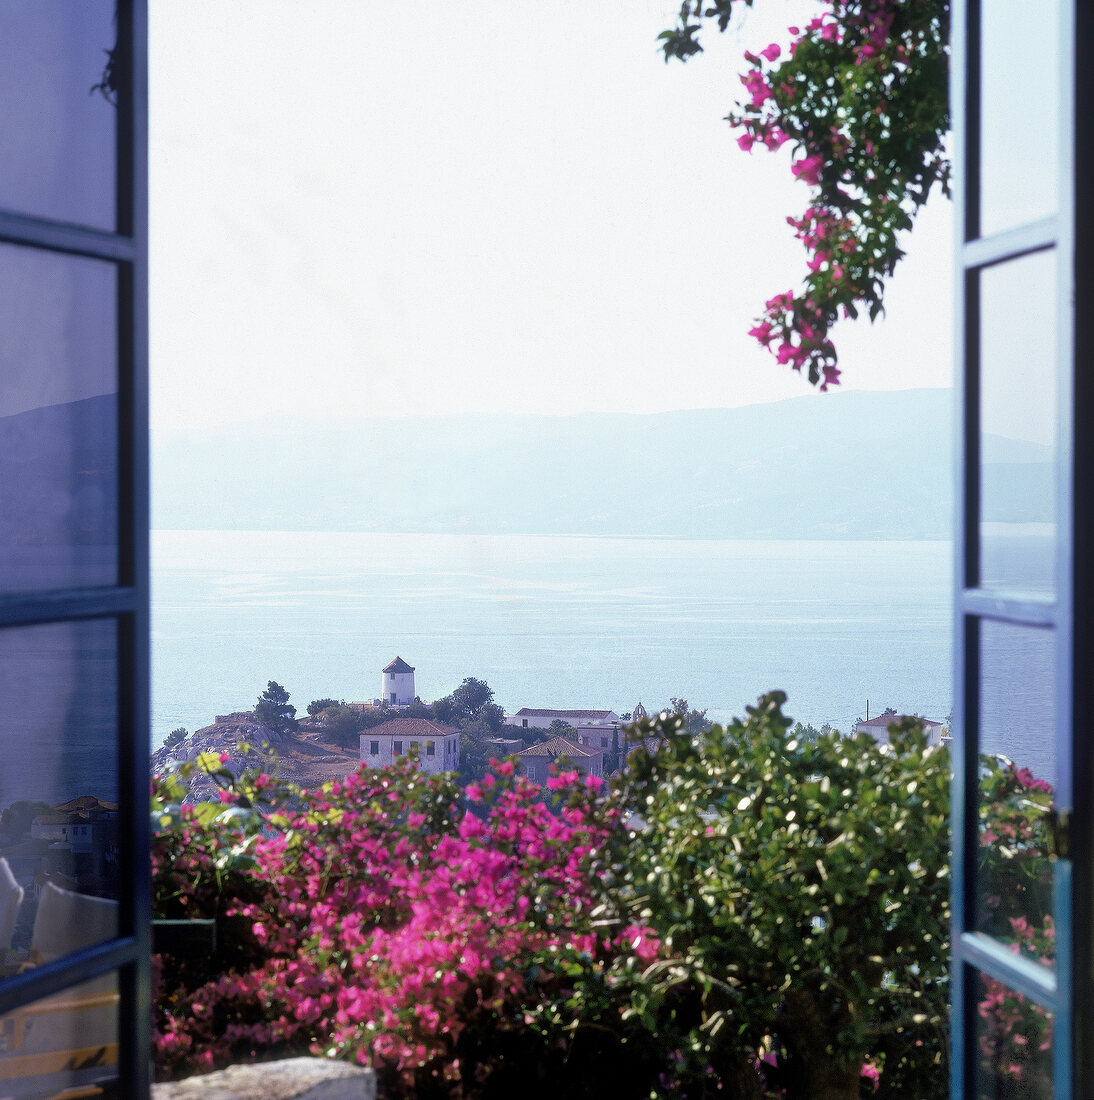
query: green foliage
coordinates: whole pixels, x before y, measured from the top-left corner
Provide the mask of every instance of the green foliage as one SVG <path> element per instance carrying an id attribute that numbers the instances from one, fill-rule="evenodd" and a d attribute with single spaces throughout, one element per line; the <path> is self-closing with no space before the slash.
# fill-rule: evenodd
<path id="1" fill-rule="evenodd" d="M 577 731 L 575 727 L 561 719 L 553 719 L 546 731 L 546 739 L 549 740 L 558 737 L 576 741 L 577 735 Z"/>
<path id="2" fill-rule="evenodd" d="M 177 727 L 168 734 L 164 741 L 164 747 L 169 749 L 180 743 L 188 737 L 188 731 L 183 727 Z"/>
<path id="3" fill-rule="evenodd" d="M 857 1097 L 862 1067 L 869 1058 L 883 1064 L 882 1087 L 885 1096 L 932 1096 L 945 1094 L 949 895 L 948 870 L 949 765 L 946 750 L 928 747 L 921 725 L 910 719 L 894 732 L 892 752 L 864 734 L 844 741 L 830 733 L 810 743 L 795 739 L 782 712 L 783 693 L 772 693 L 748 709 L 748 719 L 691 735 L 682 714 L 661 716 L 636 728 L 639 736 L 660 738 L 657 750 L 632 753 L 624 781 L 625 804 L 647 823 L 613 859 L 621 901 L 661 937 L 667 957 L 649 970 L 635 991 L 634 1008 L 652 1034 L 682 1052 L 681 1074 L 700 1083 L 708 1065 L 721 1080 L 752 1081 L 749 1069 L 760 1049 L 774 1056 L 765 1071 L 771 1087 L 814 1100 Z M 756 1084 L 740 1095 L 763 1095 Z"/>
<path id="4" fill-rule="evenodd" d="M 267 689 L 260 695 L 254 711 L 256 720 L 272 730 L 284 733 L 296 728 L 296 708 L 288 702 L 290 696 L 288 691 L 279 684 L 272 680 L 268 682 Z"/>
<path id="5" fill-rule="evenodd" d="M 469 676 L 449 696 L 451 707 L 451 720 L 475 719 L 485 707 L 493 705 L 493 691 L 486 682 Z"/>
<path id="6" fill-rule="evenodd" d="M 947 1072 L 949 759 L 912 718 L 890 727 L 890 745 L 791 723 L 782 713 L 783 694 L 772 692 L 731 725 L 690 732 L 686 703 L 631 729 L 635 748 L 609 800 L 598 796 L 600 781 L 569 774 L 548 780 L 548 802 L 507 764 L 487 769 L 460 793 L 451 776 L 423 776 L 409 759 L 390 769 L 366 770 L 310 794 L 263 776 L 233 776 L 224 757 L 209 753 L 158 782 L 154 798 L 155 914 L 220 918 L 221 953 L 214 959 L 158 959 L 156 1039 L 161 1070 L 259 1056 L 317 1050 L 351 1057 L 373 1035 L 372 1054 L 408 1096 L 505 1096 L 517 1086 L 558 1095 L 738 1097 L 748 1100 L 884 1100 L 945 1095 Z M 1045 965 L 1054 957 L 1048 827 L 1052 788 L 1006 760 L 983 760 L 979 865 L 985 890 L 981 928 Z M 998 1096 L 1041 1094 L 1052 1024 L 1033 1003 L 990 981 L 978 1006 L 983 1067 Z M 220 800 L 186 807 L 184 777 L 193 767 L 206 771 L 220 789 Z M 464 723 L 469 744 L 486 742 L 490 724 L 480 719 Z M 350 1031 L 334 1024 L 340 1011 L 353 1012 Z"/>
<path id="7" fill-rule="evenodd" d="M 313 701 L 307 705 L 306 711 L 308 715 L 314 717 L 327 708 L 341 705 L 345 706 L 345 700 L 340 701 L 332 698 L 322 698 Z"/>
<path id="8" fill-rule="evenodd" d="M 799 721 L 794 726 L 791 732 L 792 738 L 802 744 L 816 744 L 821 735 L 821 731 L 810 724 L 804 724 Z M 823 731 L 827 733 L 832 732 L 831 727 L 826 726 Z"/>
<path id="9" fill-rule="evenodd" d="M 344 748 L 354 748 L 359 745 L 359 732 L 366 727 L 362 712 L 353 707 L 337 704 L 326 709 L 322 719 L 323 731 L 327 740 Z"/>
<path id="10" fill-rule="evenodd" d="M 25 800 L 18 800 L 3 810 L 0 816 L 0 831 L 8 837 L 10 841 L 17 840 L 30 832 L 35 817 L 53 813 L 52 805 L 41 801 Z"/>
<path id="11" fill-rule="evenodd" d="M 671 720 L 679 719 L 683 724 L 682 729 L 689 735 L 698 735 L 711 728 L 712 723 L 706 717 L 706 710 L 699 710 L 690 707 L 687 698 L 672 697 L 668 706 L 660 712 L 668 715 Z"/>

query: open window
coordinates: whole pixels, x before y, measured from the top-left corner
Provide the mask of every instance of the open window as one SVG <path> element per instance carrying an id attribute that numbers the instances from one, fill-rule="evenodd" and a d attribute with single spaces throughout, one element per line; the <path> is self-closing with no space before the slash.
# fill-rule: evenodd
<path id="1" fill-rule="evenodd" d="M 1093 10 L 1074 0 L 1054 0 L 1033 7 L 996 0 L 969 0 L 954 6 L 954 104 L 957 172 L 957 349 L 959 369 L 958 514 L 955 567 L 955 685 L 953 1097 L 1085 1097 L 1094 1095 L 1092 1015 L 1091 735 L 1085 727 L 1091 704 L 1091 643 L 1094 587 L 1089 580 L 1094 507 L 1089 416 L 1094 409 L 1085 306 L 1092 299 L 1089 269 L 1090 95 L 1087 54 Z M 1038 510 L 1023 524 L 1000 525 L 996 518 L 1015 503 Z M 1004 456 L 997 453 L 1002 435 L 1023 441 Z M 989 476 L 988 462 L 1003 463 L 1006 478 Z"/>
<path id="2" fill-rule="evenodd" d="M 5 5 L 0 71 L 0 152 L 0 393 L 0 683 L 6 700 L 0 732 L 0 877 L 6 901 L 0 972 L 0 1095 L 147 1095 L 149 1074 L 148 619 L 145 9 L 142 0 L 15 0 Z"/>

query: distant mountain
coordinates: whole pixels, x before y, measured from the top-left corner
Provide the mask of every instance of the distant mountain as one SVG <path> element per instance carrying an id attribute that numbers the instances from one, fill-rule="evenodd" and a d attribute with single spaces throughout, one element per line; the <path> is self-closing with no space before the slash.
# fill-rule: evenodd
<path id="1" fill-rule="evenodd" d="M 403 532 L 531 533 L 734 538 L 946 538 L 952 527 L 952 394 L 941 389 L 879 393 L 849 392 L 725 410 L 700 410 L 647 415 L 585 414 L 566 417 L 481 415 L 414 420 L 362 419 L 357 425 L 287 432 L 284 427 L 166 433 L 153 439 L 154 527 L 182 529 L 297 529 Z M 985 456 L 1000 469 L 985 471 L 985 500 L 991 502 L 992 521 L 1046 520 L 1047 448 L 991 438 Z M 1013 492 L 1016 465 L 1020 466 L 1021 496 Z"/>
<path id="2" fill-rule="evenodd" d="M 0 514 L 4 521 L 0 534 L 0 576 L 13 587 L 102 582 L 116 573 L 114 548 L 118 540 L 118 397 L 109 395 L 35 408 L 0 418 Z"/>

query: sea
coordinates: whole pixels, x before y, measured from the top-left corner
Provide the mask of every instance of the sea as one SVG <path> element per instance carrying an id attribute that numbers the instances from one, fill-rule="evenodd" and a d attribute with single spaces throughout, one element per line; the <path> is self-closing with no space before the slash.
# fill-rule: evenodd
<path id="1" fill-rule="evenodd" d="M 414 667 L 417 693 L 426 701 L 448 694 L 468 676 L 487 681 L 503 708 L 611 709 L 623 715 L 641 702 L 651 713 L 679 697 L 721 723 L 740 715 L 765 691 L 786 692 L 786 713 L 799 722 L 849 731 L 856 721 L 892 709 L 945 720 L 952 710 L 951 546 L 943 541 L 744 541 L 512 535 L 160 530 L 152 536 L 152 749 L 179 725 L 192 732 L 228 712 L 251 709 L 271 679 L 285 686 L 300 714 L 317 697 L 369 702 L 381 693 L 381 668 L 398 655 Z M 0 678 L 13 717 L 1 735 L 0 808 L 22 797 L 55 803 L 83 794 L 117 798 L 118 637 L 110 619 L 4 631 Z M 981 695 L 985 750 L 1004 754 L 1054 782 L 1052 633 L 990 621 L 983 627 Z M 1045 539 L 1012 541 L 991 559 L 1027 578 L 1044 558 Z"/>
<path id="2" fill-rule="evenodd" d="M 788 693 L 787 711 L 795 720 L 844 729 L 889 707 L 944 720 L 951 710 L 951 545 L 941 541 L 737 541 L 566 536 L 252 531 L 155 531 L 153 535 L 153 743 L 180 725 L 192 731 L 220 714 L 252 707 L 270 679 L 284 685 L 301 714 L 313 698 L 370 701 L 380 693 L 380 671 L 396 654 L 415 667 L 415 687 L 424 701 L 446 695 L 467 676 L 485 680 L 508 712 L 524 707 L 632 710 L 640 701 L 651 713 L 677 697 L 725 722 L 770 689 Z"/>

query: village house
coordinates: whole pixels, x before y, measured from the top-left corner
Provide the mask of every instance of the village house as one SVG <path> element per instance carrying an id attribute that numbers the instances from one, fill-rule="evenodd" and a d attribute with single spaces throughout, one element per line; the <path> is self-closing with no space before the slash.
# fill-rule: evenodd
<path id="1" fill-rule="evenodd" d="M 370 767 L 377 768 L 398 762 L 400 758 L 410 753 L 413 746 L 417 748 L 419 764 L 423 771 L 434 774 L 459 770 L 460 734 L 458 729 L 424 718 L 395 717 L 370 729 L 363 730 L 360 735 L 360 761 Z"/>
<path id="2" fill-rule="evenodd" d="M 581 724 L 588 725 L 619 725 L 621 721 L 620 715 L 611 710 L 566 710 L 522 708 L 513 714 L 507 715 L 504 724 L 525 729 L 534 728 L 549 728 L 554 720 L 558 720 L 575 727 Z"/>
<path id="3" fill-rule="evenodd" d="M 943 736 L 944 726 L 942 722 L 931 720 L 917 714 L 907 715 L 895 713 L 887 713 L 868 720 L 858 722 L 853 726 L 854 733 L 866 733 L 872 736 L 879 744 L 889 744 L 888 726 L 893 723 L 898 724 L 906 717 L 913 717 L 922 722 L 928 738 L 928 745 L 939 745 L 943 743 Z"/>
<path id="4" fill-rule="evenodd" d="M 557 737 L 545 742 L 530 746 L 517 753 L 521 773 L 532 782 L 542 786 L 550 776 L 550 768 L 561 760 L 583 775 L 603 776 L 603 752 L 577 744 L 564 738 Z"/>

